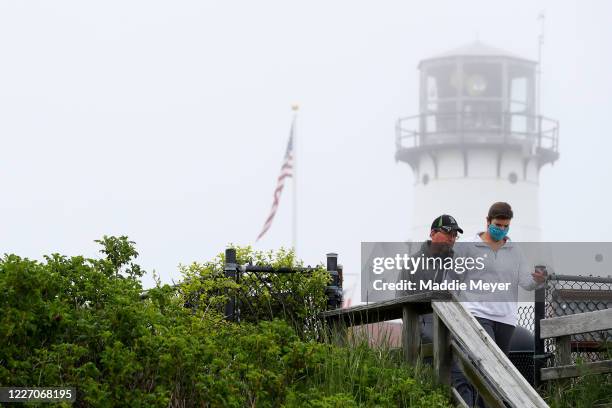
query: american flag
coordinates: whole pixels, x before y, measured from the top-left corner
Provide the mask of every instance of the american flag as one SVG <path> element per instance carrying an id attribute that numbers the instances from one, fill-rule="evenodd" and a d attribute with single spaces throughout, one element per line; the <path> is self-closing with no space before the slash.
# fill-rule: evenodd
<path id="1" fill-rule="evenodd" d="M 262 229 L 256 240 L 257 241 L 267 232 L 271 225 L 279 205 L 280 197 L 284 187 L 285 179 L 293 176 L 293 147 L 294 129 L 295 121 L 293 121 L 291 127 L 288 143 L 280 173 L 275 190 L 274 189 L 273 201 L 269 216 L 267 218 Z"/>

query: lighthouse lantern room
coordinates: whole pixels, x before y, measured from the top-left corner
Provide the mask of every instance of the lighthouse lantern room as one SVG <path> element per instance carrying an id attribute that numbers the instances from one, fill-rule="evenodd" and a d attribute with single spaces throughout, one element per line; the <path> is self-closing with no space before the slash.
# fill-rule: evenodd
<path id="1" fill-rule="evenodd" d="M 486 210 L 494 201 L 509 201 L 514 208 L 516 216 L 512 226 L 512 238 L 527 241 L 536 241 L 540 239 L 538 186 L 540 168 L 558 159 L 558 122 L 539 115 L 537 99 L 537 62 L 476 42 L 467 46 L 420 61 L 419 68 L 420 73 L 419 114 L 399 119 L 396 126 L 396 160 L 407 163 L 413 170 L 415 183 L 411 238 L 418 240 L 426 236 L 432 219 L 442 213 L 450 213 L 456 217 L 465 230 L 476 232 L 484 228 Z"/>

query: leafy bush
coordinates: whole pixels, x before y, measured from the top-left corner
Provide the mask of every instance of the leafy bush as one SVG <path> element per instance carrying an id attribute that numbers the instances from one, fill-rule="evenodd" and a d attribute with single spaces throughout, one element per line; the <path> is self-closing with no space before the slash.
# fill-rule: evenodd
<path id="1" fill-rule="evenodd" d="M 223 255 L 209 263 L 182 267 L 183 281 L 176 287 L 157 285 L 143 297 L 140 279 L 144 271 L 132 261 L 138 255 L 128 237 L 105 237 L 98 242 L 103 246 L 101 260 L 52 254 L 41 262 L 6 254 L 0 261 L 0 386 L 74 386 L 78 389 L 76 406 L 184 407 L 189 406 L 216 407 L 257 407 L 449 406 L 445 393 L 432 386 L 432 381 L 387 353 L 369 348 L 366 343 L 343 347 L 315 340 L 317 331 L 312 317 L 326 305 L 322 289 L 330 278 L 322 268 L 311 274 L 296 274 L 265 278 L 245 275 L 238 285 L 222 276 Z M 292 252 L 256 253 L 249 248 L 238 248 L 239 263 L 248 260 L 278 266 L 294 266 L 296 262 Z M 240 324 L 223 319 L 222 306 L 233 295 L 251 298 L 252 308 L 243 312 Z M 279 300 L 273 295 L 286 294 Z"/>
<path id="2" fill-rule="evenodd" d="M 329 273 L 321 266 L 293 273 L 247 272 L 239 272 L 238 282 L 224 276 L 225 254 L 220 254 L 212 262 L 202 263 L 193 263 L 188 266 L 179 266 L 183 278 L 180 289 L 188 305 L 220 316 L 227 301 L 231 298 L 235 298 L 240 310 L 239 321 L 252 323 L 279 318 L 292 324 L 298 332 L 308 338 L 316 338 L 320 329 L 314 317 L 326 308 L 327 299 L 324 290 L 330 279 Z M 276 269 L 283 268 L 303 268 L 302 263 L 296 261 L 293 252 L 282 249 L 276 252 L 257 252 L 248 247 L 236 248 L 237 263 L 241 265 L 270 266 Z"/>

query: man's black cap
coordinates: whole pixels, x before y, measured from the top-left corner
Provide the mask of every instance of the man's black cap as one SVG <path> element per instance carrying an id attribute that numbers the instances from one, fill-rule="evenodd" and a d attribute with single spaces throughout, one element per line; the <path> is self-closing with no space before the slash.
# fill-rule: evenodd
<path id="1" fill-rule="evenodd" d="M 432 224 L 431 229 L 441 229 L 447 232 L 454 230 L 459 232 L 463 234 L 463 230 L 459 226 L 455 218 L 447 214 L 443 214 L 435 219 Z"/>

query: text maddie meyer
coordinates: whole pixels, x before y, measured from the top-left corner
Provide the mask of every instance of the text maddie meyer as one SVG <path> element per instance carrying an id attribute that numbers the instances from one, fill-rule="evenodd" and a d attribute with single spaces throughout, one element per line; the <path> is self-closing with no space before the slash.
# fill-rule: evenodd
<path id="1" fill-rule="evenodd" d="M 421 280 L 417 282 L 406 280 L 401 280 L 397 282 L 388 283 L 381 280 L 373 280 L 373 290 L 382 291 L 467 291 L 465 290 L 488 292 L 492 293 L 497 292 L 501 292 L 510 290 L 511 282 L 484 282 L 481 280 L 471 280 L 468 282 L 462 282 L 458 280 L 445 281 L 438 283 L 431 280 Z"/>

